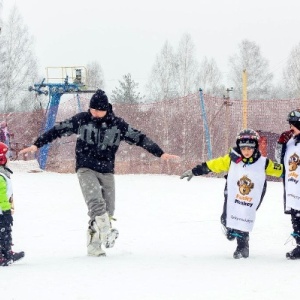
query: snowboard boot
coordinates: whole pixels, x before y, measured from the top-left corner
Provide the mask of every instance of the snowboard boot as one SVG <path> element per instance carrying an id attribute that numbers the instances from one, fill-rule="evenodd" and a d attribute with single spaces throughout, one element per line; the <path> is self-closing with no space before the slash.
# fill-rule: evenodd
<path id="1" fill-rule="evenodd" d="M 236 237 L 237 241 L 237 247 L 234 253 L 233 254 L 233 258 L 237 259 L 244 258 L 248 258 L 249 256 L 249 233 L 245 232 L 237 232 L 238 236 Z"/>
<path id="2" fill-rule="evenodd" d="M 101 216 L 96 216 L 95 219 L 94 226 L 93 226 L 95 230 L 100 232 L 99 233 L 100 239 L 103 245 L 107 248 L 111 248 L 115 245 L 115 241 L 118 237 L 119 233 L 117 229 L 115 229 L 111 228 L 111 224 L 110 219 L 107 213 L 106 213 Z"/>
<path id="3" fill-rule="evenodd" d="M 106 256 L 106 255 L 105 251 L 102 250 L 101 245 L 101 241 L 99 235 L 99 230 L 98 232 L 94 230 L 91 228 L 89 228 L 87 232 L 87 252 L 89 256 Z"/>

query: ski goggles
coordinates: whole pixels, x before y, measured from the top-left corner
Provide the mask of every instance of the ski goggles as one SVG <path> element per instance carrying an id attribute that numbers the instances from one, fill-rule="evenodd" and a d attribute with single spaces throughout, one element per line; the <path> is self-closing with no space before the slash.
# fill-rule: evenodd
<path id="1" fill-rule="evenodd" d="M 247 148 L 254 148 L 252 149 L 256 148 L 257 144 L 256 144 L 255 140 L 243 139 L 241 139 L 238 144 L 240 148 L 240 149 Z"/>

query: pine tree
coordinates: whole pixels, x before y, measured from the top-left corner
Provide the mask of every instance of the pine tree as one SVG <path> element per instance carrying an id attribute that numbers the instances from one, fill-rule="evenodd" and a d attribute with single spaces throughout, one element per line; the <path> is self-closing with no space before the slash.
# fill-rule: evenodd
<path id="1" fill-rule="evenodd" d="M 136 91 L 137 87 L 138 89 L 139 84 L 135 82 L 132 78 L 130 73 L 127 74 L 123 76 L 123 81 L 119 81 L 119 87 L 116 87 L 112 92 L 112 94 L 111 99 L 113 103 L 128 103 L 132 104 L 140 102 L 144 97 L 139 94 L 141 93 Z"/>

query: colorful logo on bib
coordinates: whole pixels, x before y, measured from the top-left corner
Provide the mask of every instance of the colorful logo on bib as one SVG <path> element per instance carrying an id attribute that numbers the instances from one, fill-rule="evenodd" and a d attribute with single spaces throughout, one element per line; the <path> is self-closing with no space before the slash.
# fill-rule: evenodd
<path id="1" fill-rule="evenodd" d="M 237 182 L 237 184 L 239 188 L 239 192 L 243 195 L 248 195 L 254 187 L 254 183 L 245 175 Z"/>
<path id="2" fill-rule="evenodd" d="M 299 180 L 298 179 L 298 174 L 297 169 L 300 164 L 300 156 L 295 153 L 292 155 L 291 155 L 288 161 L 289 168 L 288 179 L 289 182 L 293 182 L 296 184 L 297 184 Z"/>
<path id="3" fill-rule="evenodd" d="M 295 153 L 291 156 L 290 157 L 288 162 L 289 166 L 289 171 L 295 171 L 300 164 L 300 157 Z"/>

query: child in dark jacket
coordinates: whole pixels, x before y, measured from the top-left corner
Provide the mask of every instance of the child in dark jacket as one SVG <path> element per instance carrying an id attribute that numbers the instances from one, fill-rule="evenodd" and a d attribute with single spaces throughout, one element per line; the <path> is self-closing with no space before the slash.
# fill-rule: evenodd
<path id="1" fill-rule="evenodd" d="M 283 166 L 277 163 L 273 163 L 272 160 L 262 156 L 258 147 L 259 137 L 258 133 L 251 129 L 244 129 L 238 135 L 236 141 L 236 147 L 232 148 L 228 154 L 222 157 L 213 159 L 196 166 L 196 167 L 183 173 L 180 178 L 182 179 L 186 177 L 189 180 L 194 176 L 204 175 L 212 172 L 216 173 L 227 172 L 225 189 L 224 194 L 225 198 L 224 203 L 223 213 L 221 217 L 221 222 L 224 226 L 226 231 L 226 236 L 228 240 L 237 240 L 237 247 L 233 255 L 234 259 L 245 258 L 249 257 L 249 232 L 252 231 L 256 217 L 256 212 L 262 202 L 266 189 L 266 175 L 281 177 L 283 172 Z"/>
<path id="2" fill-rule="evenodd" d="M 12 251 L 12 234 L 11 236 L 13 221 L 12 213 L 13 209 L 13 194 L 11 180 L 9 175 L 13 172 L 8 168 L 6 166 L 7 160 L 6 155 L 9 148 L 4 143 L 0 142 L 0 266 L 7 266 L 20 259 L 25 256 L 23 251 L 18 253 Z"/>

